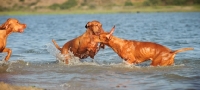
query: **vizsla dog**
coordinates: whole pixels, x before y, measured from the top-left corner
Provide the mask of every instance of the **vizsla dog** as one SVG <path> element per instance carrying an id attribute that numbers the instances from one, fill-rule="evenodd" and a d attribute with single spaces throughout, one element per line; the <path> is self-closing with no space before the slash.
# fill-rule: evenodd
<path id="1" fill-rule="evenodd" d="M 7 56 L 5 57 L 5 61 L 8 61 L 11 55 L 12 51 L 11 49 L 7 48 L 6 47 L 7 38 L 11 33 L 16 32 L 22 33 L 26 27 L 26 24 L 21 24 L 18 20 L 13 18 L 9 18 L 5 23 L 0 26 L 0 52 L 7 52 Z"/>
<path id="2" fill-rule="evenodd" d="M 85 26 L 85 28 L 87 28 L 86 32 L 80 36 L 72 40 L 71 40 L 64 44 L 64 45 L 61 49 L 53 39 L 52 41 L 57 49 L 61 51 L 61 54 L 66 55 L 65 58 L 67 59 L 64 61 L 67 65 L 68 63 L 69 58 L 70 60 L 70 56 L 68 56 L 70 50 L 74 55 L 74 56 L 79 57 L 81 59 L 87 58 L 89 55 L 91 58 L 95 58 L 94 57 L 98 51 L 99 51 L 100 47 L 98 47 L 98 42 L 92 42 L 94 41 L 90 39 L 91 35 L 97 35 L 97 36 L 104 32 L 103 27 L 102 29 L 102 25 L 99 21 L 93 20 L 95 21 L 88 22 Z M 103 49 L 104 45 L 102 44 L 100 44 Z"/>
<path id="3" fill-rule="evenodd" d="M 116 37 L 112 35 L 114 31 L 115 27 L 113 27 L 111 31 L 108 33 L 103 33 L 99 35 L 101 36 L 93 36 L 95 42 L 101 42 L 110 47 L 123 59 L 129 64 L 137 64 L 143 62 L 147 60 L 152 60 L 151 66 L 168 66 L 174 64 L 174 58 L 177 53 L 182 52 L 188 50 L 193 50 L 193 48 L 184 48 L 173 51 L 166 47 L 156 43 L 150 42 L 144 42 L 132 40 L 127 40 Z"/>

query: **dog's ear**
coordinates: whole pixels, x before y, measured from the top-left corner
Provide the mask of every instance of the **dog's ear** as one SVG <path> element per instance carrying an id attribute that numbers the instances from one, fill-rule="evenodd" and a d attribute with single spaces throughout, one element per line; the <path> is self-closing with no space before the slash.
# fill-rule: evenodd
<path id="1" fill-rule="evenodd" d="M 6 22 L 0 26 L 0 28 L 1 30 L 6 29 L 8 29 L 9 24 L 6 20 Z"/>
<path id="2" fill-rule="evenodd" d="M 110 33 L 105 36 L 107 37 L 105 38 L 110 39 L 110 35 L 111 37 L 112 35 L 113 34 L 115 29 L 115 25 L 114 25 L 110 32 L 108 32 Z"/>
<path id="3" fill-rule="evenodd" d="M 115 29 L 115 25 L 114 25 L 109 33 L 111 35 L 112 35 Z"/>
<path id="4" fill-rule="evenodd" d="M 88 28 L 90 26 L 90 22 L 88 22 L 85 26 L 85 28 Z"/>

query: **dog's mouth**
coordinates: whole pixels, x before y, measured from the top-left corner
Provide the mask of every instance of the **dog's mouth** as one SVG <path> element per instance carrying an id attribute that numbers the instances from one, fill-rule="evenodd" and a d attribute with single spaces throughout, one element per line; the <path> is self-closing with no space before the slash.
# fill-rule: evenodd
<path id="1" fill-rule="evenodd" d="M 18 32 L 23 33 L 24 31 L 24 29 L 18 29 Z"/>
<path id="2" fill-rule="evenodd" d="M 100 35 L 101 32 L 95 32 L 95 35 Z"/>
<path id="3" fill-rule="evenodd" d="M 25 28 L 26 28 L 26 24 L 23 24 L 22 28 L 20 28 L 19 27 L 18 32 L 23 33 Z"/>

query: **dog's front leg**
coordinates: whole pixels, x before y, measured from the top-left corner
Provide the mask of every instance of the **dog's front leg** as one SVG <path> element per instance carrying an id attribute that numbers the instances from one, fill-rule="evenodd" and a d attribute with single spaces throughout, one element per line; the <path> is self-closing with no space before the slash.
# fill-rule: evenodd
<path id="1" fill-rule="evenodd" d="M 7 52 L 7 56 L 5 57 L 5 61 L 8 61 L 9 60 L 12 53 L 12 50 L 8 48 L 6 48 L 2 51 L 5 52 Z"/>

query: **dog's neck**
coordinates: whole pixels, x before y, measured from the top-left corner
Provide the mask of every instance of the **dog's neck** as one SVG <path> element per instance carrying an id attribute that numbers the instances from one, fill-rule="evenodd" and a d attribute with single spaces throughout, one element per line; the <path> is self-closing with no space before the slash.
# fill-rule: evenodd
<path id="1" fill-rule="evenodd" d="M 109 43 L 104 43 L 110 47 L 117 53 L 121 52 L 121 49 L 122 51 L 125 44 L 126 44 L 126 40 L 124 39 L 119 38 L 115 36 L 111 36 L 109 41 L 107 42 Z"/>
<path id="2" fill-rule="evenodd" d="M 7 38 L 12 32 L 13 31 L 9 28 L 10 29 L 2 29 L 0 30 L 0 34 L 3 38 Z"/>
<path id="3" fill-rule="evenodd" d="M 6 31 L 6 35 L 7 37 L 12 33 L 12 29 L 10 28 L 9 27 Z"/>
<path id="4" fill-rule="evenodd" d="M 0 30 L 0 40 L 4 41 L 0 44 L 6 46 L 7 41 L 7 37 L 12 33 L 12 30 L 10 29 L 6 29 L 8 30 Z M 1 50 L 2 50 L 2 46 L 0 49 Z M 3 48 L 5 48 L 4 46 Z"/>

